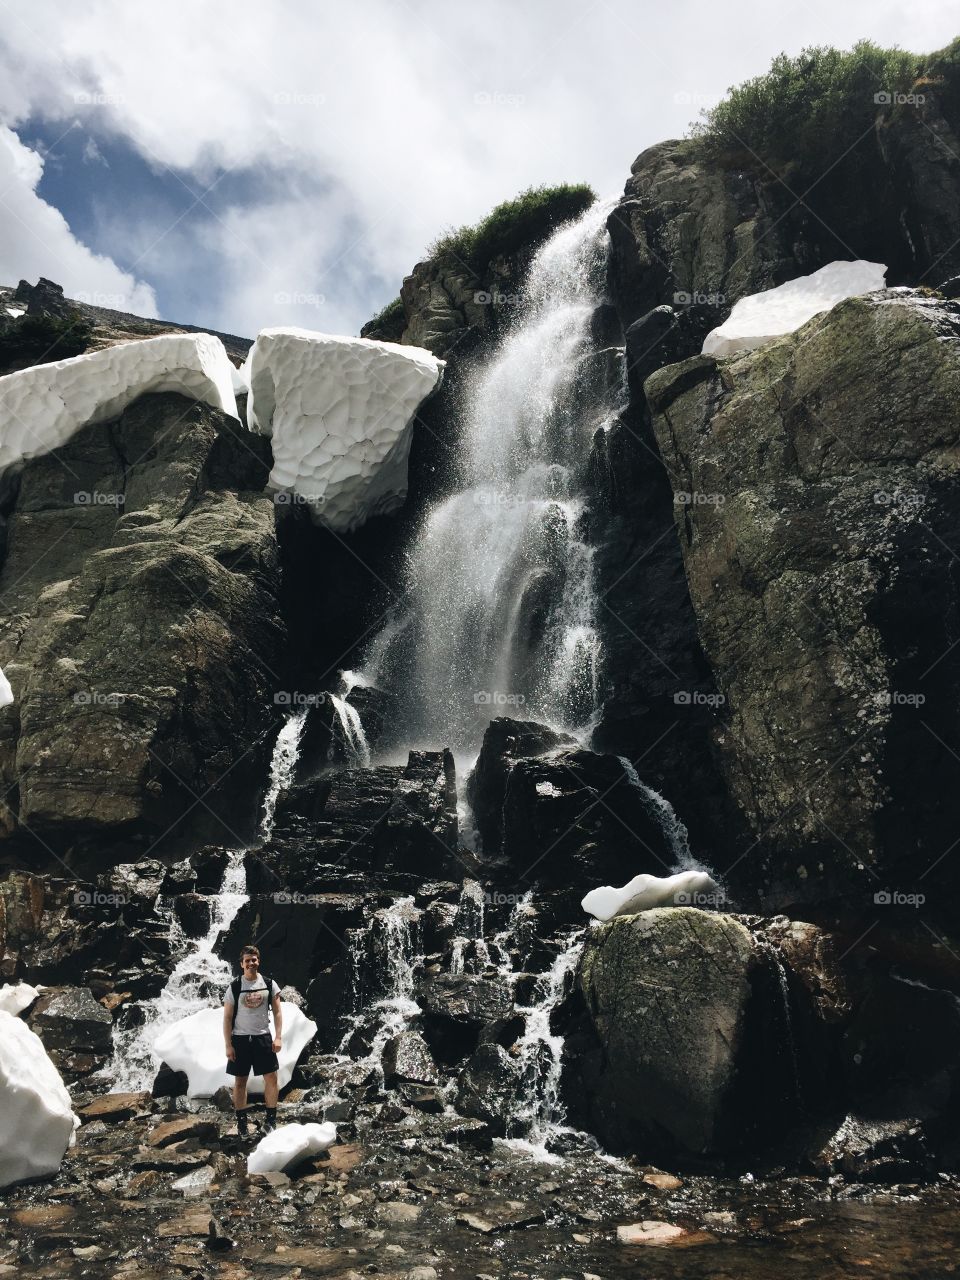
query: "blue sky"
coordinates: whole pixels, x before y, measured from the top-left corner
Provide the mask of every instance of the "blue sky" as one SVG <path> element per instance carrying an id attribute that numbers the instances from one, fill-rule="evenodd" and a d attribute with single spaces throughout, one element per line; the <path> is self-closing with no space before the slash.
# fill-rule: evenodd
<path id="1" fill-rule="evenodd" d="M 47 274 L 74 296 L 252 337 L 263 326 L 286 323 L 350 334 L 396 293 L 402 278 L 442 230 L 478 219 L 497 202 L 537 183 L 588 180 L 603 195 L 621 190 L 634 157 L 647 145 L 678 134 L 731 84 L 764 71 L 775 54 L 822 42 L 847 47 L 861 37 L 922 51 L 940 47 L 960 32 L 957 7 L 942 0 L 748 3 L 737 0 L 650 0 L 480 0 L 467 7 L 431 0 L 371 0 L 353 8 L 292 0 L 170 0 L 162 9 L 120 0 L 91 0 L 69 7 L 56 0 L 0 0 L 0 284 Z"/>

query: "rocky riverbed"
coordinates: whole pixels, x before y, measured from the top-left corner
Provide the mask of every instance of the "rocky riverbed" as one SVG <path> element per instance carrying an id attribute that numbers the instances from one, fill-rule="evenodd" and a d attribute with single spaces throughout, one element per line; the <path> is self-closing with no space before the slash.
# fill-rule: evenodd
<path id="1" fill-rule="evenodd" d="M 951 1176 L 879 1187 L 836 1176 L 828 1180 L 779 1174 L 764 1178 L 688 1176 L 603 1155 L 584 1135 L 568 1134 L 566 1154 L 547 1163 L 508 1143 L 483 1137 L 483 1126 L 445 1114 L 405 1113 L 370 1082 L 361 1101 L 325 1109 L 340 1116 L 338 1144 L 287 1173 L 247 1175 L 245 1156 L 257 1140 L 239 1141 L 232 1115 L 211 1102 L 170 1103 L 140 1093 L 76 1099 L 83 1123 L 57 1177 L 48 1183 L 8 1190 L 0 1206 L 0 1275 L 42 1277 L 228 1277 L 407 1277 L 411 1280 L 599 1276 L 765 1277 L 778 1272 L 800 1277 L 876 1274 L 888 1277 L 953 1274 L 960 1240 L 960 1181 Z M 316 1091 L 292 1089 L 281 1102 L 280 1121 L 322 1119 Z"/>

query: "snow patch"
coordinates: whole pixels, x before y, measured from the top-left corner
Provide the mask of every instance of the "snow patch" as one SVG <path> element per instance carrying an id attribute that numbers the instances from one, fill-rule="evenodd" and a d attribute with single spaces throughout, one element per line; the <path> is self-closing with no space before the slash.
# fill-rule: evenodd
<path id="1" fill-rule="evenodd" d="M 151 392 L 174 391 L 204 402 L 237 418 L 230 362 L 220 339 L 208 334 L 167 335 L 121 343 L 104 349 L 63 360 L 38 365 L 0 377 L 0 416 L 5 424 L 0 440 L 0 472 L 27 458 L 43 455 L 63 445 L 82 426 L 115 418 L 139 396 Z"/>
<path id="2" fill-rule="evenodd" d="M 188 1097 L 210 1097 L 222 1086 L 232 1087 L 234 1077 L 227 1074 L 223 1038 L 223 1009 L 207 1007 L 167 1027 L 153 1043 L 153 1051 L 175 1071 L 184 1071 L 188 1077 Z M 295 1004 L 281 1001 L 282 1021 L 282 1047 L 279 1055 L 278 1087 L 282 1089 L 291 1079 L 295 1065 L 303 1050 L 317 1033 L 317 1024 L 305 1016 Z M 251 1075 L 248 1079 L 248 1093 L 263 1094 L 264 1088 L 263 1077 Z"/>
<path id="3" fill-rule="evenodd" d="M 334 1143 L 337 1133 L 335 1125 L 329 1122 L 282 1125 L 264 1137 L 247 1157 L 247 1173 L 279 1172 L 309 1156 L 325 1150 Z"/>
<path id="4" fill-rule="evenodd" d="M 0 667 L 0 707 L 12 704 L 15 700 L 13 692 L 9 680 Z"/>
<path id="5" fill-rule="evenodd" d="M 582 909 L 603 923 L 617 916 L 630 915 L 657 907 L 692 905 L 700 905 L 700 899 L 711 899 L 714 903 L 720 899 L 721 893 L 718 886 L 706 872 L 688 870 L 664 877 L 640 873 L 621 888 L 603 886 L 590 891 L 582 900 Z"/>
<path id="6" fill-rule="evenodd" d="M 0 1011 L 0 1186 L 56 1174 L 80 1121 L 73 1113 L 70 1097 L 57 1069 L 49 1058 L 40 1039 L 21 1019 L 6 1011 Z"/>
<path id="7" fill-rule="evenodd" d="M 242 370 L 251 387 L 246 409 L 250 429 L 272 437 L 274 464 L 268 487 L 306 504 L 314 521 L 342 533 L 353 531 L 373 515 L 389 513 L 403 504 L 407 490 L 407 466 L 414 413 L 427 395 L 437 386 L 445 363 L 421 348 L 320 333 L 293 327 L 278 327 L 261 330 Z"/>
<path id="8" fill-rule="evenodd" d="M 728 356 L 740 351 L 752 350 L 796 330 L 817 314 L 827 311 L 842 300 L 885 288 L 886 265 L 863 260 L 835 261 L 808 275 L 789 281 L 782 285 L 744 298 L 735 304 L 728 319 L 706 336 L 702 349 L 703 355 Z"/>
<path id="9" fill-rule="evenodd" d="M 29 1007 L 40 996 L 40 990 L 24 982 L 20 982 L 16 984 L 5 984 L 0 990 L 0 1011 L 6 1012 L 16 1016 Z"/>

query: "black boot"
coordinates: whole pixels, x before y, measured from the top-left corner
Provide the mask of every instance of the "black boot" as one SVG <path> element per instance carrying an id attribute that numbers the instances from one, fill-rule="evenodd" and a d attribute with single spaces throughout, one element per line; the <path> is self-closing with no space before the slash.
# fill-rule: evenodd
<path id="1" fill-rule="evenodd" d="M 266 1119 L 265 1122 L 265 1132 L 271 1132 L 276 1129 L 277 1115 L 277 1108 L 268 1108 L 265 1108 Z"/>
<path id="2" fill-rule="evenodd" d="M 237 1136 L 241 1138 L 245 1138 L 249 1136 L 247 1111 L 245 1109 L 237 1109 L 235 1113 L 237 1121 Z"/>

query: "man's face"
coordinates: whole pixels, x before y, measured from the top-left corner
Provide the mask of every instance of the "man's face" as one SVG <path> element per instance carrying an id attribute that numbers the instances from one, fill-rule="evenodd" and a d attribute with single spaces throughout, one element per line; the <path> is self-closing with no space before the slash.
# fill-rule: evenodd
<path id="1" fill-rule="evenodd" d="M 246 978 L 251 979 L 256 977 L 259 969 L 259 959 L 257 956 L 247 955 L 243 957 L 243 971 Z"/>

